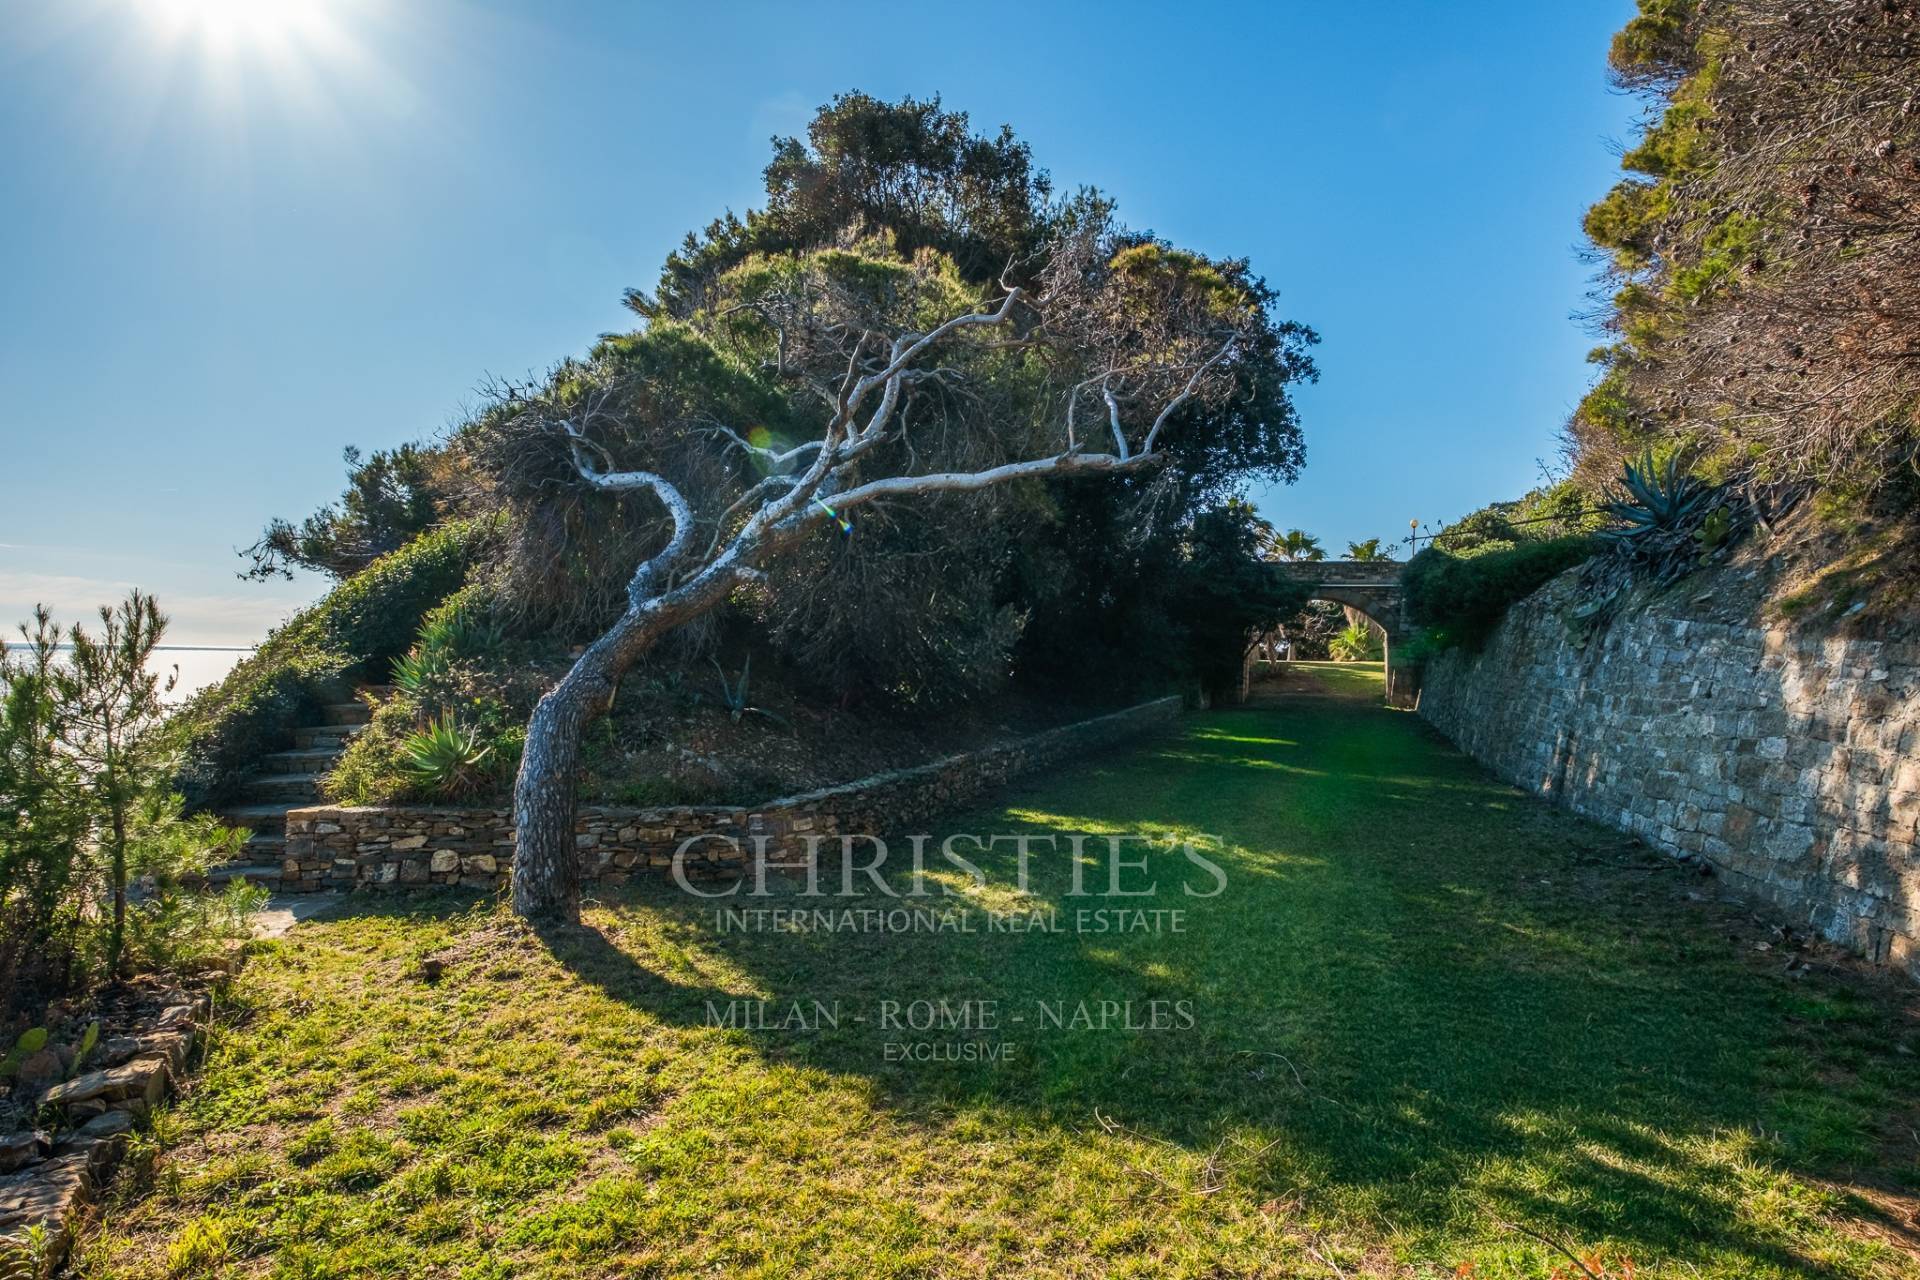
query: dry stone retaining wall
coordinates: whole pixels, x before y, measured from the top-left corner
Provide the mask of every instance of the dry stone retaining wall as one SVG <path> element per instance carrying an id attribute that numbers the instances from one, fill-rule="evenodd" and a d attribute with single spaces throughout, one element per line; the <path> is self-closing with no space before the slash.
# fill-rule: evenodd
<path id="1" fill-rule="evenodd" d="M 787 862 L 808 848 L 807 838 L 856 834 L 887 834 L 965 804 L 1014 777 L 1067 758 L 1103 749 L 1172 720 L 1182 710 L 1181 698 L 1171 696 L 1012 742 L 752 807 L 581 808 L 575 824 L 583 878 L 617 882 L 635 874 L 666 874 L 684 841 L 701 836 L 684 857 L 689 875 L 712 875 L 739 867 L 762 839 L 769 855 Z M 289 891 L 461 884 L 482 889 L 500 886 L 508 876 L 515 844 L 510 810 L 420 806 L 316 806 L 289 811 L 281 885 Z"/>
<path id="2" fill-rule="evenodd" d="M 1565 575 L 1514 607 L 1478 656 L 1450 651 L 1427 666 L 1419 713 L 1496 773 L 1577 812 L 1635 833 L 1660 849 L 1707 858 L 1739 891 L 1768 899 L 1821 935 L 1920 978 L 1920 645 L 1816 634 L 1787 625 L 1693 617 L 1684 602 L 1626 611 L 1598 634 L 1583 638 L 1568 628 L 1574 581 Z"/>
<path id="3" fill-rule="evenodd" d="M 179 997 L 138 1033 L 103 1040 L 84 1065 L 92 1069 L 71 1079 L 57 1080 L 39 1094 L 35 1112 L 52 1122 L 52 1131 L 30 1129 L 0 1136 L 0 1275 L 36 1275 L 64 1258 L 87 1210 L 103 1191 L 126 1150 L 128 1133 L 171 1093 L 183 1077 L 200 1028 L 206 1024 L 211 1006 L 206 994 Z"/>

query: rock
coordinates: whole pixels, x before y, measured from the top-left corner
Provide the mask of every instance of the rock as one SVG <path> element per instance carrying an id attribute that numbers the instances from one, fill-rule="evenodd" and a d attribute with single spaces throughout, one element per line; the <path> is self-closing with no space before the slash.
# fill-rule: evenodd
<path id="1" fill-rule="evenodd" d="M 21 1173 L 0 1178 L 0 1238 L 23 1239 L 33 1227 L 44 1229 L 49 1243 L 51 1256 L 45 1260 L 55 1266 L 64 1258 L 71 1236 L 89 1202 L 93 1187 L 88 1154 L 75 1153 L 47 1160 Z"/>
<path id="2" fill-rule="evenodd" d="M 106 1039 L 101 1043 L 99 1051 L 99 1066 L 103 1068 L 118 1066 L 128 1061 L 141 1051 L 141 1043 L 137 1037 L 125 1036 L 116 1036 Z"/>
<path id="3" fill-rule="evenodd" d="M 69 1107 L 68 1111 L 71 1118 L 78 1119 L 103 1114 L 108 1108 L 107 1102 L 103 1099 L 96 1098 L 76 1103 Z"/>
<path id="4" fill-rule="evenodd" d="M 156 1028 L 162 1029 L 192 1026 L 196 1019 L 193 1007 L 185 1003 L 165 1008 L 155 1023 Z"/>
<path id="5" fill-rule="evenodd" d="M 390 847 L 395 851 L 416 850 L 424 847 L 429 838 L 423 834 L 408 837 L 393 841 Z"/>
<path id="6" fill-rule="evenodd" d="M 449 849 L 440 849 L 432 852 L 430 859 L 430 873 L 441 873 L 458 870 L 460 860 L 457 851 Z"/>
<path id="7" fill-rule="evenodd" d="M 144 1052 L 158 1052 L 167 1058 L 172 1072 L 176 1077 L 183 1074 L 189 1056 L 196 1042 L 197 1034 L 193 1028 L 189 1027 L 169 1032 L 156 1032 L 140 1038 Z"/>
<path id="8" fill-rule="evenodd" d="M 135 1119 L 143 1119 L 148 1115 L 151 1108 L 143 1098 L 134 1098 L 122 1101 L 113 1107 L 113 1111 L 123 1111 Z"/>
<path id="9" fill-rule="evenodd" d="M 104 1136 L 77 1136 L 66 1139 L 55 1146 L 53 1155 L 56 1159 L 77 1156 L 83 1159 L 89 1177 L 94 1186 L 103 1186 L 124 1151 L 126 1139 L 122 1134 Z"/>
<path id="10" fill-rule="evenodd" d="M 163 1097 L 168 1083 L 169 1071 L 166 1058 L 154 1055 L 143 1055 L 123 1065 L 87 1074 L 49 1089 L 42 1099 L 42 1105 L 64 1107 L 71 1111 L 86 1104 L 97 1102 L 104 1104 L 94 1112 L 106 1110 L 106 1104 L 137 1098 L 152 1106 Z"/>
<path id="11" fill-rule="evenodd" d="M 80 1128 L 78 1132 L 84 1137 L 101 1138 L 128 1133 L 134 1128 L 135 1120 L 132 1114 L 124 1110 L 114 1109 L 93 1118 Z"/>
<path id="12" fill-rule="evenodd" d="M 45 1135 L 33 1130 L 24 1130 L 0 1138 L 0 1173 L 11 1173 L 42 1159 L 46 1152 L 46 1142 Z"/>
<path id="13" fill-rule="evenodd" d="M 56 1052 L 50 1048 L 43 1048 L 22 1060 L 15 1078 L 23 1085 L 39 1088 L 61 1079 L 66 1069 Z"/>
<path id="14" fill-rule="evenodd" d="M 422 980 L 430 984 L 437 983 L 444 974 L 445 962 L 440 957 L 425 957 L 420 963 L 419 974 Z"/>
<path id="15" fill-rule="evenodd" d="M 230 976 L 238 972 L 243 962 L 243 958 L 238 948 L 230 948 L 221 952 L 201 957 L 193 964 L 193 971 L 197 974 L 203 976 L 219 975 Z M 290 873 L 283 870 L 283 875 L 298 877 L 299 869 L 297 864 Z"/>

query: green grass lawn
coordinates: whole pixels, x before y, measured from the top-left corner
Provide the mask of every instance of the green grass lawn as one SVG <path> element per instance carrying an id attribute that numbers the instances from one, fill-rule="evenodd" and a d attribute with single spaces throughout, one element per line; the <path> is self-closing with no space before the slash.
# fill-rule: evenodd
<path id="1" fill-rule="evenodd" d="M 1039 778 L 935 830 L 1203 834 L 1228 883 L 1216 897 L 1185 897 L 1181 882 L 1211 887 L 1177 852 L 1151 855 L 1161 893 L 1128 904 L 1185 910 L 1184 933 L 718 934 L 711 907 L 660 884 L 607 893 L 589 912 L 592 931 L 543 945 L 490 902 L 367 898 L 264 949 L 239 980 L 198 1084 L 148 1139 L 149 1170 L 121 1193 L 80 1262 L 89 1276 L 1369 1276 L 1578 1277 L 1547 1236 L 1618 1275 L 1738 1278 L 1920 1276 L 1911 1254 L 1917 1071 L 1908 991 L 1824 966 L 1798 977 L 1750 914 L 1717 901 L 1715 883 L 1490 780 L 1409 715 L 1324 696 L 1193 716 L 1166 737 Z M 1192 1026 L 1163 1030 L 1036 1028 L 904 1037 L 868 1020 L 884 1000 L 995 999 L 1006 1017 L 1043 1001 L 1190 1002 Z M 709 1027 L 707 1005 L 735 998 L 840 1002 L 841 1026 L 805 1031 Z M 943 905 L 1073 910 L 1055 858 L 1021 896 L 1007 849 L 977 861 L 992 879 Z M 1014 1044 L 1011 1061 L 889 1062 L 887 1043 Z M 1329 689 L 1377 688 L 1377 672 L 1334 668 Z M 446 962 L 437 984 L 419 976 L 429 954 Z"/>
<path id="2" fill-rule="evenodd" d="M 1381 696 L 1384 691 L 1384 666 L 1378 662 L 1299 661 L 1285 664 L 1291 671 L 1319 683 L 1327 693 L 1349 696 Z"/>

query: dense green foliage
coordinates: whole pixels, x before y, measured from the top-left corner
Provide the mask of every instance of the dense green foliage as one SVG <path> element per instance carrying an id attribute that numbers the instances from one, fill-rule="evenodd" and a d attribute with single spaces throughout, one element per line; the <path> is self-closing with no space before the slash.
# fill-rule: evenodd
<path id="1" fill-rule="evenodd" d="M 355 680 L 385 682 L 394 659 L 409 650 L 427 613 L 460 588 L 489 531 L 475 522 L 452 522 L 380 558 L 276 631 L 223 681 L 200 692 L 174 716 L 171 730 L 181 757 L 178 786 L 194 806 L 207 806 L 228 798 L 237 784 L 255 770 L 259 756 L 291 745 L 291 729 L 310 721 L 319 704 L 346 698 Z"/>
<path id="2" fill-rule="evenodd" d="M 1230 1277 L 1528 1280 L 1579 1275 L 1543 1234 L 1620 1275 L 1693 1280 L 1912 1280 L 1919 1272 L 1887 1230 L 1884 1187 L 1911 1176 L 1903 1107 L 1920 1084 L 1901 992 L 1816 963 L 1790 979 L 1747 915 L 1633 840 L 1515 794 L 1406 715 L 1379 708 L 1380 673 L 1349 665 L 1329 679 L 1366 686 L 1363 701 L 1316 699 L 1192 718 L 1165 738 L 1036 776 L 1002 806 L 956 817 L 946 830 L 1034 833 L 1032 891 L 1018 894 L 1013 842 L 977 854 L 989 885 L 958 879 L 946 909 L 1059 912 L 1064 932 L 714 932 L 712 907 L 655 880 L 597 892 L 584 929 L 540 938 L 502 908 L 459 898 L 353 901 L 252 960 L 233 988 L 234 1024 L 215 1037 L 196 1087 L 162 1117 L 155 1173 L 88 1237 L 80 1273 L 95 1280 L 227 1275 L 525 1277 L 675 1276 L 1221 1280 Z M 1163 888 L 1141 904 L 1184 909 L 1185 929 L 1079 935 L 1063 863 L 1067 836 L 1151 829 L 1198 842 L 1229 879 L 1217 898 L 1182 896 L 1194 869 L 1165 844 L 1128 846 Z M 1168 1031 L 1036 1028 L 1037 1002 L 1190 1000 L 1195 1026 Z M 902 1034 L 877 1025 L 880 1000 L 996 1001 L 1001 1030 Z M 836 1027 L 715 1026 L 709 1007 L 761 998 L 770 1020 L 817 999 L 844 1012 Z M 896 1040 L 1018 1049 L 1012 1060 L 888 1061 Z M 818 908 L 779 878 L 766 907 Z M 417 977 L 429 955 L 446 966 L 438 984 Z"/>
<path id="3" fill-rule="evenodd" d="M 479 792 L 489 782 L 486 767 L 493 750 L 476 730 L 462 725 L 451 715 L 443 713 L 441 717 L 410 733 L 402 742 L 399 753 L 401 769 L 415 788 L 429 797 L 445 800 L 458 800 Z"/>
<path id="4" fill-rule="evenodd" d="M 1203 689 L 1217 700 L 1236 692 L 1242 673 L 1242 663 L 1253 640 L 1305 606 L 1309 588 L 1283 576 L 1260 555 L 1270 531 L 1245 502 L 1233 502 L 1203 514 L 1195 521 L 1189 554 L 1181 566 L 1175 598 L 1177 614 L 1186 625 L 1189 665 L 1199 676 Z"/>
<path id="5" fill-rule="evenodd" d="M 1682 454 L 1713 477 L 1769 484 L 1810 480 L 1908 506 L 1920 493 L 1920 382 L 1912 356 L 1920 337 L 1920 122 L 1913 91 L 1920 78 L 1920 16 L 1913 5 L 1875 0 L 1640 0 L 1639 13 L 1615 39 L 1610 63 L 1623 86 L 1648 96 L 1655 110 L 1643 135 L 1622 159 L 1629 175 L 1587 214 L 1584 230 L 1608 260 L 1610 344 L 1594 354 L 1605 372 L 1570 424 L 1580 479 L 1596 493 L 1615 479 L 1622 464 L 1650 447 Z"/>
<path id="6" fill-rule="evenodd" d="M 1424 647 L 1479 646 L 1513 604 L 1533 592 L 1554 576 L 1593 555 L 1594 539 L 1577 535 L 1522 543 L 1461 556 L 1432 546 L 1420 552 L 1409 563 L 1402 577 L 1406 606 L 1413 621 L 1426 630 Z"/>
<path id="7" fill-rule="evenodd" d="M 1384 546 L 1381 538 L 1375 537 L 1360 541 L 1349 541 L 1342 558 L 1357 562 L 1378 562 L 1389 561 L 1394 558 L 1390 549 Z"/>
<path id="8" fill-rule="evenodd" d="M 1377 661 L 1382 657 L 1384 647 L 1380 633 L 1363 622 L 1353 622 L 1341 629 L 1328 643 L 1329 656 L 1335 661 L 1346 662 Z"/>
<path id="9" fill-rule="evenodd" d="M 350 483 L 340 502 L 314 513 L 297 526 L 283 520 L 273 520 L 258 542 L 244 552 L 251 562 L 244 576 L 260 580 L 278 575 L 291 577 L 293 568 L 304 567 L 342 580 L 367 567 L 381 556 L 399 549 L 432 527 L 448 504 L 445 495 L 452 485 L 444 470 L 446 456 L 410 443 L 389 451 L 377 451 L 363 463 L 359 449 L 349 446 L 344 452 Z"/>
<path id="10" fill-rule="evenodd" d="M 849 232 L 858 235 L 883 230 L 893 237 L 903 258 L 927 248 L 953 260 L 968 279 L 990 279 L 1040 246 L 1047 228 L 1035 213 L 1048 207 L 1052 183 L 1033 163 L 1030 149 L 1005 127 L 992 137 L 973 134 L 965 113 L 944 110 L 938 99 L 885 102 L 858 91 L 840 95 L 816 114 L 805 139 L 777 138 L 774 158 L 765 171 L 766 207 L 738 218 L 729 212 L 667 259 L 655 297 L 630 289 L 627 304 L 641 316 L 687 318 L 711 305 L 714 280 L 757 255 L 779 257 L 833 244 Z M 1098 197 L 1081 196 L 1080 205 L 1091 213 L 1103 206 Z"/>
<path id="11" fill-rule="evenodd" d="M 233 912 L 200 905 L 187 886 L 211 861 L 228 855 L 245 833 L 226 830 L 206 816 L 183 818 L 181 800 L 169 789 L 174 766 L 160 701 L 163 680 L 150 661 L 167 622 L 151 598 L 136 592 L 118 608 L 101 610 L 98 628 L 60 627 L 41 609 L 16 646 L 0 645 L 0 1016 L 9 1016 L 96 979 L 176 962 L 237 924 Z M 151 887 L 137 898 L 130 890 L 143 878 Z"/>
<path id="12" fill-rule="evenodd" d="M 1507 549 L 1523 543 L 1596 532 L 1608 524 L 1604 505 L 1588 496 L 1579 485 L 1568 479 L 1532 491 L 1517 500 L 1492 503 L 1422 537 L 1433 547 L 1460 556 L 1491 550 Z"/>
<path id="13" fill-rule="evenodd" d="M 911 98 L 893 103 L 847 94 L 821 109 L 804 139 L 780 140 L 766 174 L 766 205 L 695 235 L 667 263 L 655 293 L 628 292 L 641 323 L 526 384 L 503 384 L 472 420 L 436 444 L 381 454 L 356 467 L 341 501 L 297 526 L 270 529 L 263 545 L 279 559 L 325 566 L 417 526 L 430 514 L 486 521 L 497 536 L 468 579 L 485 589 L 491 619 L 539 659 L 601 632 L 627 605 L 628 577 L 667 532 L 661 506 L 646 492 L 606 492 L 581 483 L 574 443 L 559 423 L 583 424 L 595 464 L 662 475 L 690 499 L 702 546 L 738 526 L 736 502 L 790 463 L 771 463 L 772 452 L 816 439 L 831 409 L 817 393 L 848 363 L 838 335 L 915 331 L 983 305 L 1012 284 L 1085 298 L 1049 319 L 1082 345 L 1038 343 L 1016 329 L 1012 341 L 948 343 L 939 370 L 911 385 L 900 429 L 860 463 L 875 475 L 974 470 L 1064 446 L 1063 387 L 1079 387 L 1080 432 L 1105 431 L 1097 386 L 1125 388 L 1152 361 L 1195 362 L 1215 351 L 1165 318 L 1239 335 L 1219 393 L 1180 410 L 1160 438 L 1168 464 L 1106 480 L 1025 481 L 980 494 L 869 505 L 769 564 L 765 580 L 672 638 L 653 660 L 704 678 L 712 657 L 755 662 L 819 704 L 930 712 L 1015 687 L 1110 699 L 1193 679 L 1202 665 L 1180 594 L 1201 517 L 1253 482 L 1291 481 L 1305 457 L 1290 384 L 1313 378 L 1314 333 L 1274 315 L 1276 296 L 1242 259 L 1207 259 L 1124 227 L 1091 191 L 1058 202 L 1025 145 L 1004 130 L 976 135 L 964 114 Z M 360 627 L 349 594 L 385 560 L 347 581 L 321 615 L 353 615 L 350 640 L 313 636 L 305 625 L 242 669 L 197 717 L 204 724 L 233 704 L 216 779 L 258 747 L 252 722 L 284 722 L 284 706 L 347 660 L 378 678 L 396 657 L 402 685 L 442 678 L 447 666 L 429 644 L 413 653 L 421 610 L 383 608 L 381 627 Z M 399 783 L 392 759 L 368 759 L 448 710 L 473 728 L 475 698 L 444 709 L 406 689 L 409 719 L 356 744 L 336 791 L 369 796 Z M 524 713 L 524 690 L 498 658 L 465 663 L 464 682 L 488 716 L 504 706 Z M 1090 374 L 1062 352 L 1094 352 L 1101 364 Z M 1051 261 L 1034 251 L 1067 243 L 1085 247 Z"/>

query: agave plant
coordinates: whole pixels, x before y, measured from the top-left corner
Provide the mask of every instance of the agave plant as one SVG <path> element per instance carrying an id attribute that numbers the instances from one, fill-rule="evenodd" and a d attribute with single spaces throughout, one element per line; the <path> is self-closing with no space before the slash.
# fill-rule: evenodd
<path id="1" fill-rule="evenodd" d="M 473 730 L 462 726 L 450 715 L 444 715 L 409 735 L 399 746 L 400 768 L 417 789 L 430 795 L 448 797 L 470 794 L 480 789 L 486 780 L 485 765 L 492 753 L 492 747 Z"/>
<path id="2" fill-rule="evenodd" d="M 791 727 L 788 721 L 770 710 L 749 703 L 749 681 L 751 658 L 750 653 L 744 662 L 737 682 L 730 682 L 724 668 L 714 659 L 713 664 L 720 679 L 720 701 L 727 710 L 733 722 L 738 723 L 747 715 L 758 715 L 786 727 Z"/>
<path id="3" fill-rule="evenodd" d="M 1707 482 L 1682 471 L 1675 457 L 1657 465 L 1649 451 L 1637 464 L 1625 464 L 1622 480 L 1623 498 L 1606 504 L 1603 509 L 1621 523 L 1599 535 L 1613 545 L 1616 555 L 1594 557 L 1583 570 L 1582 585 L 1589 600 L 1574 613 L 1581 622 L 1600 623 L 1611 617 L 1636 581 L 1664 584 L 1680 578 L 1737 542 L 1754 523 L 1757 511 L 1750 491 Z"/>
<path id="4" fill-rule="evenodd" d="M 393 685 L 411 698 L 418 699 L 434 680 L 446 674 L 450 666 L 447 651 L 422 644 L 393 661 L 390 678 Z"/>
<path id="5" fill-rule="evenodd" d="M 423 621 L 415 652 L 438 654 L 442 660 L 485 657 L 498 651 L 504 642 L 504 631 L 491 617 L 484 605 L 461 599 L 450 607 L 437 608 Z"/>
<path id="6" fill-rule="evenodd" d="M 1605 536 L 1630 547 L 1665 541 L 1665 535 L 1690 534 L 1720 498 L 1721 488 L 1706 483 L 1679 468 L 1677 456 L 1669 456 L 1663 469 L 1657 465 L 1650 452 L 1644 454 L 1638 466 L 1627 462 L 1621 482 L 1628 498 L 1604 504 L 1605 511 L 1624 523 L 1621 528 L 1608 531 Z"/>

